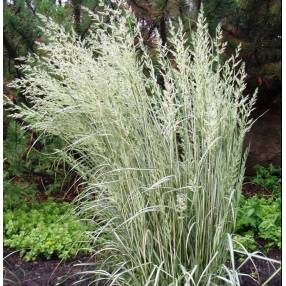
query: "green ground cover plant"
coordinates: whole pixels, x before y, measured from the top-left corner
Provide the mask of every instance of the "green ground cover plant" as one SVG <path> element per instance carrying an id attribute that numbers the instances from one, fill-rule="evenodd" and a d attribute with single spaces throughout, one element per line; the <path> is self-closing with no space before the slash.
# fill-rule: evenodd
<path id="1" fill-rule="evenodd" d="M 86 248 L 87 254 L 89 244 L 84 242 L 86 239 L 85 232 L 88 228 L 83 223 L 77 220 L 75 215 L 72 213 L 70 204 L 51 200 L 44 202 L 27 202 L 13 200 L 13 206 L 4 200 L 5 207 L 4 212 L 4 246 L 12 248 L 20 251 L 20 255 L 26 260 L 34 260 L 40 255 L 48 259 L 53 258 L 67 259 L 74 257 L 80 249 Z M 14 188 L 22 188 L 19 185 Z M 26 185 L 24 190 L 27 191 Z"/>
<path id="2" fill-rule="evenodd" d="M 275 247 L 281 249 L 282 236 L 281 229 L 282 225 L 281 216 L 281 180 L 279 177 L 279 168 L 272 165 L 266 166 L 268 167 L 257 166 L 257 172 L 255 176 L 251 178 L 251 182 L 271 192 L 271 194 L 267 198 L 263 197 L 263 193 L 259 194 L 259 191 L 254 197 L 246 198 L 242 197 L 238 211 L 236 231 L 239 235 L 237 238 L 249 249 L 255 250 L 255 242 L 254 238 L 263 238 L 266 242 L 266 250 Z"/>
<path id="3" fill-rule="evenodd" d="M 238 212 L 237 228 L 237 232 L 241 234 L 252 232 L 252 235 L 258 237 L 265 239 L 267 242 L 267 248 L 275 246 L 281 249 L 281 200 L 270 198 L 272 199 L 259 198 L 258 196 L 254 196 L 254 197 L 246 199 L 241 199 L 241 206 Z"/>
<path id="4" fill-rule="evenodd" d="M 106 253 L 102 260 L 97 260 L 95 271 L 89 271 L 95 285 L 104 278 L 110 285 L 155 286 L 164 285 L 175 286 L 192 284 L 197 286 L 214 285 L 239 285 L 239 274 L 236 270 L 232 245 L 229 234 L 234 231 L 236 216 L 244 175 L 246 153 L 243 149 L 244 136 L 254 123 L 250 117 L 256 96 L 244 96 L 246 73 L 238 58 L 239 52 L 223 63 L 221 57 L 226 45 L 221 42 L 222 32 L 218 27 L 215 40 L 210 38 L 203 14 L 199 16 L 196 30 L 192 34 L 192 45 L 188 46 L 182 25 L 177 29 L 171 28 L 170 48 L 157 42 L 156 53 L 156 66 L 151 60 L 142 38 L 139 25 L 130 28 L 126 19 L 134 16 L 127 10 L 111 10 L 106 8 L 102 15 L 94 15 L 94 31 L 82 42 L 73 32 L 67 33 L 59 26 L 44 17 L 48 43 L 39 43 L 38 49 L 41 55 L 30 55 L 20 69 L 26 76 L 16 80 L 11 86 L 26 94 L 31 106 L 15 106 L 14 116 L 19 117 L 32 129 L 61 138 L 67 144 L 56 154 L 72 166 L 89 186 L 77 199 L 79 215 L 86 219 L 97 220 L 100 226 L 90 233 L 91 239 L 96 241 L 104 236 L 109 238 L 103 241 L 97 255 Z M 158 74 L 162 77 L 164 85 L 158 83 Z"/>

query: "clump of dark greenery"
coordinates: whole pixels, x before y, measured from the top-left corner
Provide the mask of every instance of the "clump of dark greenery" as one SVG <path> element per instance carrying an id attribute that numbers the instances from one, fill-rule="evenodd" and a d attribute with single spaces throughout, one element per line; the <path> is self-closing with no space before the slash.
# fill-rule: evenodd
<path id="1" fill-rule="evenodd" d="M 258 193 L 249 198 L 242 197 L 239 210 L 238 209 L 237 229 L 236 231 L 238 235 L 236 238 L 247 248 L 254 251 L 257 247 L 255 239 L 260 238 L 264 240 L 266 249 L 275 248 L 281 249 L 281 180 L 278 175 L 279 169 L 271 165 L 267 167 L 257 166 L 257 172 L 255 177 L 251 178 L 252 183 L 271 192 L 267 197 L 263 197 L 263 194 Z"/>
<path id="2" fill-rule="evenodd" d="M 74 174 L 69 174 L 64 164 L 59 164 L 57 160 L 57 155 L 54 151 L 62 147 L 62 143 L 58 138 L 52 137 L 50 138 L 38 136 L 37 134 L 23 130 L 21 124 L 14 120 L 5 118 L 6 127 L 5 131 L 4 150 L 4 174 L 6 187 L 9 182 L 19 181 L 25 183 L 29 186 L 33 185 L 33 187 L 37 189 L 42 193 L 48 196 L 55 193 L 59 193 L 63 188 L 65 186 L 71 186 L 76 178 L 72 178 Z"/>
<path id="3" fill-rule="evenodd" d="M 5 171 L 9 177 L 16 176 L 26 177 L 27 178 L 31 175 L 41 175 L 52 176 L 57 171 L 54 167 L 54 163 L 56 158 L 56 154 L 53 154 L 55 149 L 60 148 L 61 144 L 60 140 L 56 138 L 42 138 L 34 139 L 37 137 L 31 132 L 29 133 L 22 129 L 21 124 L 14 120 L 9 120 L 5 119 L 8 121 L 5 137 L 4 146 L 4 167 Z"/>
<path id="4" fill-rule="evenodd" d="M 274 196 L 279 197 L 281 194 L 281 179 L 279 176 L 280 169 L 271 164 L 267 167 L 259 166 L 256 167 L 256 176 L 255 176 L 251 178 L 251 182 L 256 185 L 260 186 L 268 190 L 272 191 Z"/>

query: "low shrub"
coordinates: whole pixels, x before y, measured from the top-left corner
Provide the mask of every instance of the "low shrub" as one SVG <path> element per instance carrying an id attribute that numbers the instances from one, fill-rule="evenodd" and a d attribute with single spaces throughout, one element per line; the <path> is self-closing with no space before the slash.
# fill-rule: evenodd
<path id="1" fill-rule="evenodd" d="M 4 172 L 4 178 L 3 182 L 4 196 L 3 194 L 4 202 L 4 210 L 10 209 L 14 209 L 21 206 L 24 203 L 33 203 L 35 199 L 36 189 L 36 187 L 30 183 L 23 181 L 17 181 L 15 182 L 8 179 L 7 178 L 7 174 L 8 173 Z"/>
<path id="2" fill-rule="evenodd" d="M 267 250 L 274 247 L 281 249 L 281 241 L 282 237 L 281 230 L 281 192 L 282 188 L 281 184 L 281 180 L 279 176 L 280 169 L 271 164 L 265 167 L 261 166 L 256 166 L 256 175 L 249 180 L 256 185 L 262 187 L 261 193 L 257 192 L 255 196 L 249 198 L 243 197 L 240 201 L 238 212 L 236 231 L 236 239 L 242 243 L 248 250 L 254 250 L 255 240 L 261 238 L 265 240 L 265 246 Z M 271 193 L 267 198 L 263 197 L 264 188 Z"/>
<path id="3" fill-rule="evenodd" d="M 21 177 L 36 174 L 44 174 L 47 176 L 51 176 L 55 174 L 56 169 L 54 165 L 54 162 L 57 157 L 54 153 L 55 149 L 61 148 L 62 144 L 58 138 L 54 137 L 53 138 L 43 137 L 35 139 L 35 134 L 25 131 L 17 121 L 10 119 L 7 124 L 7 132 L 4 144 L 4 165 L 5 171 L 10 177 L 15 176 Z"/>
<path id="4" fill-rule="evenodd" d="M 267 199 L 259 197 L 257 195 L 250 198 L 245 198 L 241 199 L 240 206 L 238 213 L 237 224 L 237 228 L 236 232 L 241 235 L 249 237 L 249 232 L 252 232 L 252 237 L 259 237 L 266 240 L 266 248 L 276 247 L 281 248 L 281 234 L 281 200 L 279 199 L 269 198 Z"/>
<path id="5" fill-rule="evenodd" d="M 9 119 L 7 123 L 6 137 L 4 141 L 4 157 L 5 193 L 9 192 L 10 199 L 17 194 L 17 189 L 22 188 L 30 189 L 31 188 L 36 189 L 40 186 L 47 195 L 62 191 L 63 185 L 68 185 L 70 182 L 66 175 L 68 171 L 63 164 L 55 164 L 57 157 L 55 153 L 56 149 L 61 148 L 62 144 L 61 139 L 54 137 L 43 137 L 33 138 L 37 136 L 32 132 L 26 132 L 16 120 Z"/>

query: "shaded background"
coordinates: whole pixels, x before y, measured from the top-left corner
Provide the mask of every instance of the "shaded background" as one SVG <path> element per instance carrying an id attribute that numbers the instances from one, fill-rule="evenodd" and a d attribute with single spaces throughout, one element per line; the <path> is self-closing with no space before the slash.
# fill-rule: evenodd
<path id="1" fill-rule="evenodd" d="M 130 6 L 141 23 L 146 43 L 150 48 L 151 54 L 154 44 L 154 31 L 158 32 L 163 43 L 168 45 L 168 20 L 175 22 L 181 17 L 187 34 L 191 34 L 190 24 L 194 27 L 193 23 L 201 6 L 203 5 L 208 21 L 211 33 L 213 33 L 218 22 L 222 25 L 225 40 L 229 42 L 229 47 L 226 52 L 226 58 L 239 43 L 243 44 L 241 56 L 246 63 L 248 92 L 252 94 L 255 88 L 259 87 L 258 99 L 253 117 L 257 117 L 264 114 L 256 123 L 246 140 L 246 144 L 250 144 L 250 152 L 247 164 L 247 175 L 253 174 L 255 164 L 266 165 L 270 163 L 281 166 L 281 115 L 282 111 L 281 78 L 281 0 L 195 0 L 191 1 L 153 0 L 127 0 L 126 10 Z M 26 55 L 30 52 L 36 52 L 35 41 L 42 41 L 42 33 L 38 27 L 40 23 L 36 15 L 40 13 L 52 18 L 69 30 L 73 27 L 82 39 L 86 36 L 92 24 L 91 19 L 81 7 L 82 4 L 96 13 L 102 8 L 97 0 L 4 0 L 4 31 L 3 35 L 4 53 L 4 92 L 16 102 L 26 101 L 24 96 L 7 87 L 7 83 L 16 77 L 21 75 L 17 68 L 17 58 Z M 4 140 L 7 135 L 7 128 L 9 121 L 5 112 L 4 117 Z M 105 1 L 115 9 L 117 8 L 116 1 Z"/>

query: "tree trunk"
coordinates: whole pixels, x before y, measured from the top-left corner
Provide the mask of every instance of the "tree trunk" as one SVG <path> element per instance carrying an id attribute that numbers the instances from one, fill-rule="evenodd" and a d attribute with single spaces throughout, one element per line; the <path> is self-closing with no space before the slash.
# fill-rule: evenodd
<path id="1" fill-rule="evenodd" d="M 198 0 L 197 3 L 197 7 L 199 13 L 201 7 L 202 1 L 203 0 Z"/>
<path id="2" fill-rule="evenodd" d="M 81 1 L 79 0 L 72 0 L 73 10 L 74 15 L 74 19 L 75 23 L 74 21 L 75 30 L 79 35 L 80 33 L 80 28 L 81 12 Z"/>
<path id="3" fill-rule="evenodd" d="M 8 53 L 9 57 L 14 59 L 18 57 L 16 49 L 13 47 L 5 33 L 4 31 L 3 36 L 3 44 L 6 49 Z"/>
<path id="4" fill-rule="evenodd" d="M 159 27 L 159 31 L 162 42 L 162 45 L 166 45 L 167 41 L 166 23 L 163 15 L 160 20 Z"/>

